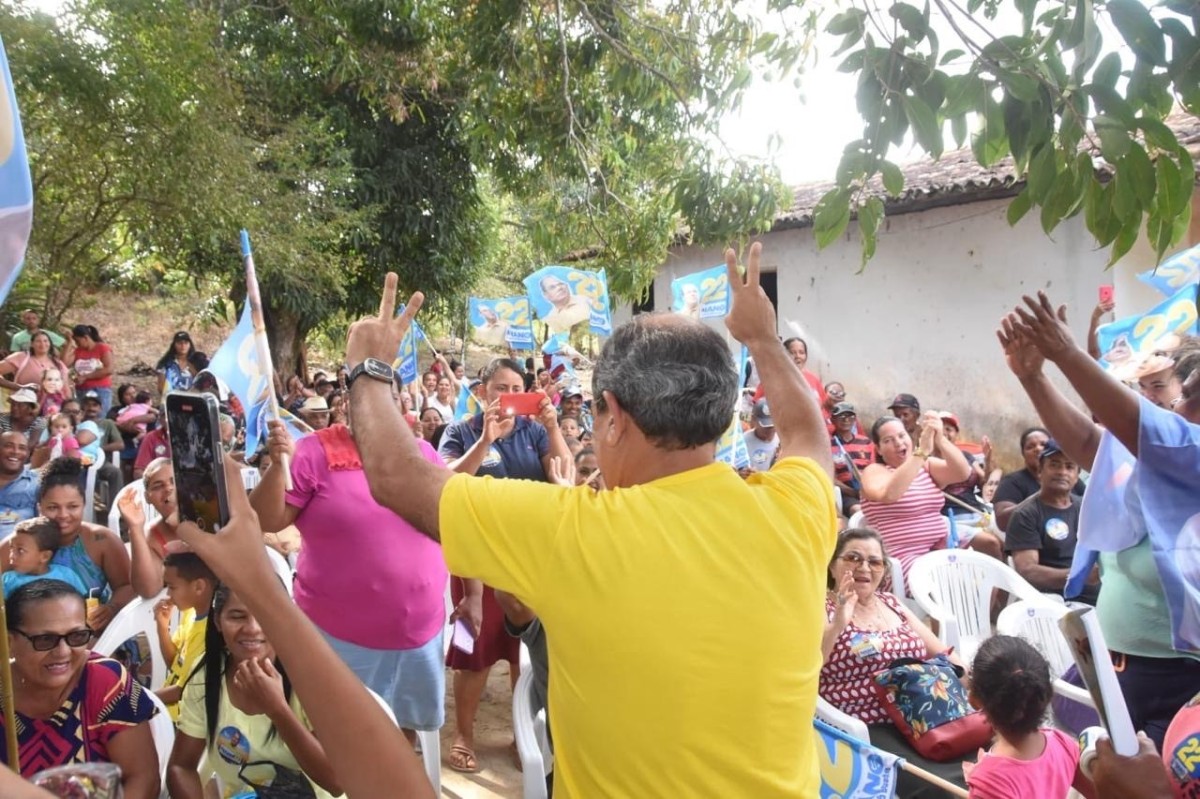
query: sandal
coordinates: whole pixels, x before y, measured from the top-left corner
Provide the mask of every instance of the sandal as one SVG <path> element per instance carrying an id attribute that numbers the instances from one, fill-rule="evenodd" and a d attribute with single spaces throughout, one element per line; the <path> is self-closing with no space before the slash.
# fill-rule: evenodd
<path id="1" fill-rule="evenodd" d="M 448 760 L 448 764 L 451 769 L 457 772 L 464 773 L 475 773 L 479 770 L 475 754 L 469 747 L 461 744 L 455 744 L 451 748 Z"/>

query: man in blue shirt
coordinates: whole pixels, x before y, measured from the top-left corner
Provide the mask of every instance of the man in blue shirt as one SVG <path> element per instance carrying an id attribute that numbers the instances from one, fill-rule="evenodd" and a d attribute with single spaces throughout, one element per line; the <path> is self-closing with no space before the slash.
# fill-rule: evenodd
<path id="1" fill-rule="evenodd" d="M 17 523 L 35 516 L 36 512 L 39 481 L 35 473 L 27 468 L 26 463 L 28 456 L 29 446 L 23 433 L 9 431 L 0 434 L 0 539 L 8 537 Z"/>

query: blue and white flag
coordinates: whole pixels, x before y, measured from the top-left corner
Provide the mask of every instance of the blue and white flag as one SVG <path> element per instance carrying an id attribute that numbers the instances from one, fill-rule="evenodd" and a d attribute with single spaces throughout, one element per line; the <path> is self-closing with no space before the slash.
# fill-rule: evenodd
<path id="1" fill-rule="evenodd" d="M 1158 267 L 1139 274 L 1138 278 L 1156 289 L 1166 296 L 1171 296 L 1184 287 L 1200 282 L 1200 244 L 1191 248 L 1175 254 L 1163 262 Z"/>
<path id="2" fill-rule="evenodd" d="M 573 358 L 560 354 L 555 354 L 551 356 L 550 367 L 550 371 L 551 377 L 555 380 L 564 380 L 572 382 L 578 382 L 578 376 L 574 367 Z"/>
<path id="3" fill-rule="evenodd" d="M 6 300 L 21 271 L 32 226 L 33 204 L 33 191 L 24 138 L 12 79 L 2 41 L 0 39 L 0 304 Z"/>
<path id="4" fill-rule="evenodd" d="M 732 418 L 730 425 L 718 440 L 716 446 L 715 461 L 729 463 L 734 469 L 740 470 L 750 467 L 750 460 L 739 415 L 735 412 Z"/>
<path id="5" fill-rule="evenodd" d="M 728 314 L 729 298 L 727 266 L 723 264 L 715 267 L 672 280 L 673 312 L 696 319 L 715 318 L 722 318 Z"/>
<path id="6" fill-rule="evenodd" d="M 1125 318 L 1097 328 L 1097 339 L 1101 354 L 1101 364 L 1111 371 L 1120 371 L 1124 367 L 1136 364 L 1160 347 L 1160 342 L 1170 335 L 1195 335 L 1198 331 L 1196 300 L 1197 284 L 1193 283 L 1184 286 L 1167 299 L 1144 314 Z"/>
<path id="7" fill-rule="evenodd" d="M 562 332 L 549 336 L 542 346 L 542 352 L 546 355 L 553 355 L 565 352 L 569 342 L 569 332 Z"/>
<path id="8" fill-rule="evenodd" d="M 1126 505 L 1126 493 L 1137 460 L 1107 429 L 1102 435 L 1093 463 L 1080 511 L 1077 542 L 1064 594 L 1069 600 L 1083 593 L 1086 581 L 1097 561 L 1100 552 L 1117 552 L 1136 545 L 1145 533 L 1140 524 L 1136 524 Z"/>
<path id="9" fill-rule="evenodd" d="M 476 415 L 484 411 L 483 403 L 472 393 L 467 382 L 463 381 L 461 385 L 455 408 L 455 420 L 461 421 L 471 419 Z"/>
<path id="10" fill-rule="evenodd" d="M 893 799 L 897 786 L 897 770 L 903 759 L 856 739 L 819 720 L 814 720 L 821 779 L 820 799 Z"/>
<path id="11" fill-rule="evenodd" d="M 483 346 L 498 347 L 508 346 L 520 350 L 534 350 L 534 339 L 530 321 L 530 305 L 527 296 L 490 299 L 470 297 L 469 302 L 469 313 L 472 330 L 472 337 Z"/>
<path id="12" fill-rule="evenodd" d="M 591 332 L 601 335 L 611 335 L 612 327 L 606 276 L 605 271 L 594 272 L 562 266 L 545 266 L 523 280 L 528 293 L 528 298 L 537 318 L 548 326 L 551 335 L 566 333 L 586 321 Z"/>
<path id="13" fill-rule="evenodd" d="M 258 358 L 250 307 L 247 301 L 237 325 L 211 359 L 208 370 L 227 385 L 229 389 L 242 403 L 246 416 L 245 452 L 252 453 L 257 450 L 260 440 L 265 441 L 268 430 L 270 393 L 274 390 L 272 376 L 261 366 Z M 306 424 L 285 409 L 280 408 L 280 416 L 294 440 L 313 432 Z"/>
<path id="14" fill-rule="evenodd" d="M 416 381 L 419 375 L 418 350 L 418 344 L 427 340 L 423 330 L 415 318 L 408 332 L 401 341 L 397 354 L 392 365 L 398 376 L 400 384 L 406 386 Z M 397 309 L 397 315 L 403 313 L 405 307 L 402 303 Z"/>

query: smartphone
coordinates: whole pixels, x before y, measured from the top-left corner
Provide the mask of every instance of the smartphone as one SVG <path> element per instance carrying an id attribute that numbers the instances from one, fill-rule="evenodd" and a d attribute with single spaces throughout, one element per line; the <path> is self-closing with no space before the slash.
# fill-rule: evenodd
<path id="1" fill-rule="evenodd" d="M 506 415 L 533 416 L 540 412 L 543 395 L 539 393 L 512 393 L 500 395 L 500 408 L 502 413 Z"/>
<path id="2" fill-rule="evenodd" d="M 1099 303 L 1112 303 L 1114 300 L 1114 285 L 1101 285 L 1099 288 Z"/>
<path id="3" fill-rule="evenodd" d="M 229 521 L 228 497 L 223 468 L 218 403 L 212 395 L 186 392 L 170 393 L 166 399 L 167 429 L 175 477 L 178 511 L 180 519 L 194 522 L 205 532 L 215 532 Z"/>
<path id="4" fill-rule="evenodd" d="M 461 619 L 457 619 L 454 623 L 452 634 L 451 645 L 458 649 L 466 654 L 473 654 L 475 641 L 475 637 L 466 622 Z"/>

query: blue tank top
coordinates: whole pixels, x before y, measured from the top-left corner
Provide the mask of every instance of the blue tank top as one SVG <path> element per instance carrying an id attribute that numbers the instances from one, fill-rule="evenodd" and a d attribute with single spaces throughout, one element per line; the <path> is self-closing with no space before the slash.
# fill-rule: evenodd
<path id="1" fill-rule="evenodd" d="M 106 575 L 101 567 L 93 561 L 86 550 L 81 533 L 70 546 L 59 547 L 50 563 L 62 566 L 74 572 L 83 584 L 89 595 L 99 598 L 102 603 L 106 603 L 111 597 L 111 589 Z"/>

